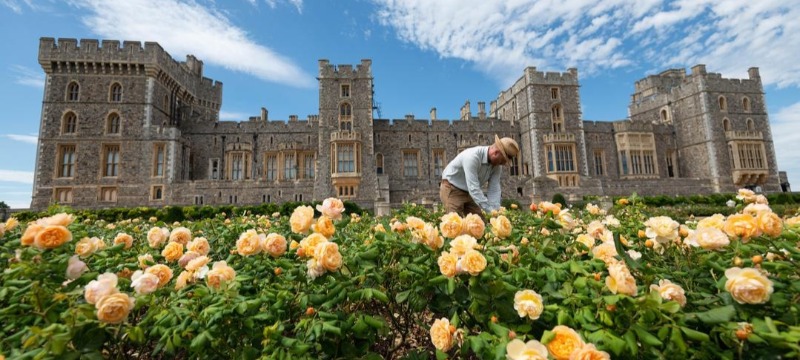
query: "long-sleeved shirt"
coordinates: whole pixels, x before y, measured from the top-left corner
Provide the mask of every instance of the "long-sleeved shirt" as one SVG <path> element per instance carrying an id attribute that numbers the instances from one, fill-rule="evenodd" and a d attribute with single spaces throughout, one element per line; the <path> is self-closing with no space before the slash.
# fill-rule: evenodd
<path id="1" fill-rule="evenodd" d="M 500 207 L 501 188 L 500 183 L 502 165 L 491 165 L 488 160 L 488 156 L 489 146 L 476 146 L 465 150 L 460 153 L 447 165 L 442 174 L 442 179 L 447 181 L 452 185 L 469 193 L 472 198 L 484 211 L 489 212 Z M 488 190 L 485 196 L 480 185 L 488 182 Z"/>

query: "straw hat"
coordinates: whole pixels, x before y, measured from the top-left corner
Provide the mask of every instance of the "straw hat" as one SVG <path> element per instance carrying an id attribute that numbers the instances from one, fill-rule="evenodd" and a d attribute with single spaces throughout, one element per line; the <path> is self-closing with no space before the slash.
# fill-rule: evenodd
<path id="1" fill-rule="evenodd" d="M 508 164 L 510 158 L 516 156 L 519 152 L 519 148 L 517 142 L 511 138 L 508 137 L 500 138 L 495 134 L 495 141 L 494 145 L 499 149 Z"/>

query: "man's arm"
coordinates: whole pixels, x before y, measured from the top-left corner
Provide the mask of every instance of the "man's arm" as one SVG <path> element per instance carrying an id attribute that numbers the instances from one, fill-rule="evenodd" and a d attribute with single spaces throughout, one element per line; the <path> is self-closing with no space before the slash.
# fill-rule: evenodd
<path id="1" fill-rule="evenodd" d="M 476 152 L 474 156 L 464 159 L 462 165 L 464 170 L 465 178 L 467 186 L 467 190 L 473 200 L 485 211 L 491 211 L 489 201 L 482 191 L 478 174 L 481 162 L 481 160 Z"/>
<path id="2" fill-rule="evenodd" d="M 495 166 L 492 170 L 488 183 L 488 190 L 487 194 L 488 200 L 488 206 L 490 210 L 495 210 L 500 207 L 501 199 L 501 185 L 500 183 L 502 170 L 500 166 Z"/>

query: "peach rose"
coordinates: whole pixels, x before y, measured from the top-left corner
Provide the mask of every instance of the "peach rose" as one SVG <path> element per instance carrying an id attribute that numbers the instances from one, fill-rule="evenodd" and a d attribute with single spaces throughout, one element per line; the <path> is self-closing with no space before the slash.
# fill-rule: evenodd
<path id="1" fill-rule="evenodd" d="M 603 261 L 607 263 L 615 259 L 613 258 L 618 255 L 618 253 L 613 242 L 605 242 L 600 245 L 596 246 L 592 249 L 593 258 L 601 259 Z"/>
<path id="2" fill-rule="evenodd" d="M 725 223 L 725 216 L 721 214 L 715 214 L 711 216 L 698 221 L 697 226 L 696 225 L 697 230 L 704 228 L 714 228 L 722 230 Z"/>
<path id="3" fill-rule="evenodd" d="M 478 251 L 474 250 L 468 250 L 459 260 L 457 263 L 457 270 L 460 272 L 467 272 L 471 274 L 469 275 L 475 276 L 479 275 L 487 266 L 487 261 L 483 254 Z"/>
<path id="4" fill-rule="evenodd" d="M 772 281 L 762 274 L 758 269 L 752 268 L 730 268 L 725 271 L 726 280 L 725 288 L 739 304 L 762 304 L 768 301 L 774 290 Z"/>
<path id="5" fill-rule="evenodd" d="M 588 343 L 582 347 L 574 351 L 569 358 L 569 360 L 611 360 L 610 354 L 604 351 L 597 350 L 594 344 Z"/>
<path id="6" fill-rule="evenodd" d="M 66 227 L 73 223 L 76 217 L 72 214 L 60 213 L 49 217 L 39 219 L 36 223 L 43 226 L 62 226 Z"/>
<path id="7" fill-rule="evenodd" d="M 340 220 L 344 211 L 344 206 L 343 202 L 339 199 L 335 198 L 326 198 L 321 205 L 317 205 L 316 208 L 321 214 L 328 217 L 333 220 Z"/>
<path id="8" fill-rule="evenodd" d="M 510 222 L 506 216 L 502 215 L 490 219 L 490 223 L 492 227 L 492 231 L 494 235 L 502 239 L 507 238 L 511 233 L 512 227 Z"/>
<path id="9" fill-rule="evenodd" d="M 325 268 L 321 265 L 319 263 L 315 258 L 312 258 L 307 261 L 307 275 L 310 280 L 313 280 L 322 275 L 326 272 Z"/>
<path id="10" fill-rule="evenodd" d="M 547 360 L 548 356 L 548 351 L 546 347 L 537 340 L 530 340 L 526 343 L 519 339 L 513 339 L 506 344 L 506 357 L 510 360 Z"/>
<path id="11" fill-rule="evenodd" d="M 552 356 L 558 360 L 567 360 L 573 352 L 582 348 L 585 344 L 580 335 L 573 329 L 563 325 L 559 325 L 550 330 L 554 335 L 552 339 L 546 344 L 546 346 Z"/>
<path id="12" fill-rule="evenodd" d="M 150 247 L 155 248 L 160 247 L 169 238 L 170 234 L 169 230 L 165 228 L 153 227 L 148 232 L 147 237 L 148 243 Z"/>
<path id="13" fill-rule="evenodd" d="M 315 250 L 314 257 L 320 266 L 324 267 L 328 271 L 337 271 L 342 265 L 342 257 L 339 251 L 338 243 L 330 242 L 325 242 L 318 245 Z"/>
<path id="14" fill-rule="evenodd" d="M 729 245 L 730 241 L 728 235 L 721 230 L 715 227 L 703 227 L 705 228 L 700 228 L 692 233 L 684 240 L 684 244 L 709 250 L 716 250 L 721 249 Z"/>
<path id="15" fill-rule="evenodd" d="M 422 229 L 412 229 L 412 240 L 416 243 L 422 243 L 426 245 L 435 250 L 436 250 L 442 247 L 444 240 L 439 234 L 438 228 L 437 228 L 430 224 L 426 223 L 425 224 Z"/>
<path id="16" fill-rule="evenodd" d="M 395 232 L 402 232 L 406 230 L 406 225 L 403 223 L 399 221 L 393 221 L 391 225 L 391 230 Z"/>
<path id="17" fill-rule="evenodd" d="M 179 290 L 187 286 L 190 281 L 191 283 L 194 279 L 194 276 L 192 272 L 185 270 L 180 273 L 176 279 L 176 281 L 175 290 Z"/>
<path id="18" fill-rule="evenodd" d="M 742 188 L 743 189 L 739 189 L 736 198 L 746 203 L 752 203 L 756 201 L 756 195 L 753 191 L 748 189 Z"/>
<path id="19" fill-rule="evenodd" d="M 169 242 L 162 251 L 161 253 L 167 262 L 171 262 L 179 260 L 183 255 L 184 250 L 184 246 L 179 242 Z"/>
<path id="20" fill-rule="evenodd" d="M 295 233 L 302 234 L 306 234 L 310 228 L 313 222 L 314 218 L 314 209 L 309 206 L 298 206 L 293 212 L 290 218 L 291 231 Z"/>
<path id="21" fill-rule="evenodd" d="M 443 275 L 449 278 L 453 278 L 457 273 L 457 268 L 458 257 L 444 250 L 440 255 L 437 261 L 440 271 Z"/>
<path id="22" fill-rule="evenodd" d="M 597 215 L 601 214 L 601 210 L 597 205 L 590 203 L 586 205 L 586 210 L 592 215 Z"/>
<path id="23" fill-rule="evenodd" d="M 575 241 L 584 245 L 590 250 L 595 246 L 595 238 L 587 234 L 580 234 L 576 237 Z"/>
<path id="24" fill-rule="evenodd" d="M 329 241 L 324 236 L 318 233 L 314 233 L 303 239 L 299 244 L 298 252 L 298 256 L 305 257 L 313 257 L 317 245 Z"/>
<path id="25" fill-rule="evenodd" d="M 606 284 L 613 294 L 625 294 L 631 296 L 635 296 L 637 293 L 637 289 L 635 279 L 631 274 L 629 270 L 624 263 L 615 261 L 608 265 L 609 276 L 606 277 Z"/>
<path id="26" fill-rule="evenodd" d="M 539 203 L 538 210 L 545 214 L 552 211 L 553 215 L 557 215 L 560 213 L 562 204 L 558 203 L 554 204 L 550 202 L 544 201 Z"/>
<path id="27" fill-rule="evenodd" d="M 127 317 L 132 309 L 134 308 L 135 302 L 134 298 L 124 293 L 115 293 L 102 298 L 95 304 L 97 309 L 97 317 L 100 321 L 111 324 L 118 324 L 123 322 Z"/>
<path id="28" fill-rule="evenodd" d="M 21 246 L 28 246 L 33 245 L 36 235 L 44 229 L 44 226 L 39 224 L 34 223 L 30 223 L 27 227 L 24 233 L 21 238 Z"/>
<path id="29" fill-rule="evenodd" d="M 795 228 L 799 228 L 800 226 L 800 216 L 794 216 L 796 217 L 792 217 L 785 220 L 785 225 L 789 227 Z"/>
<path id="30" fill-rule="evenodd" d="M 762 213 L 768 212 L 772 212 L 772 210 L 768 205 L 764 204 L 761 204 L 753 203 L 748 205 L 743 208 L 741 213 L 746 214 L 753 215 L 751 216 L 755 217 Z"/>
<path id="31" fill-rule="evenodd" d="M 5 224 L 5 229 L 6 231 L 10 231 L 14 229 L 19 225 L 19 221 L 14 217 L 9 217 L 11 218 L 8 218 Z"/>
<path id="32" fill-rule="evenodd" d="M 185 268 L 188 271 L 195 272 L 206 266 L 211 260 L 211 259 L 206 256 L 202 255 L 194 259 L 190 260 L 187 264 Z"/>
<path id="33" fill-rule="evenodd" d="M 462 233 L 463 229 L 463 219 L 456 212 L 452 212 L 442 216 L 439 228 L 443 236 L 449 238 L 454 238 Z"/>
<path id="34" fill-rule="evenodd" d="M 239 238 L 236 243 L 236 250 L 238 254 L 244 256 L 248 256 L 258 254 L 261 250 L 261 246 L 262 242 L 265 237 L 263 234 L 259 234 L 254 230 L 251 229 L 241 234 Z"/>
<path id="35" fill-rule="evenodd" d="M 270 233 L 265 239 L 262 245 L 263 251 L 267 252 L 271 256 L 275 258 L 282 256 L 287 250 L 287 242 L 284 236 L 276 233 Z"/>
<path id="36" fill-rule="evenodd" d="M 154 274 L 159 278 L 159 287 L 162 287 L 169 283 L 173 276 L 173 272 L 172 269 L 162 264 L 157 264 L 152 266 L 145 269 L 145 273 Z"/>
<path id="37" fill-rule="evenodd" d="M 453 239 L 450 243 L 450 252 L 456 256 L 460 257 L 464 255 L 468 251 L 474 249 L 478 247 L 477 240 L 470 235 L 461 235 Z"/>
<path id="38" fill-rule="evenodd" d="M 108 295 L 113 294 L 118 292 L 117 286 L 118 278 L 116 274 L 112 273 L 105 273 L 98 276 L 98 278 L 89 282 L 84 289 L 84 297 L 88 304 L 96 304 L 99 300 Z"/>
<path id="39" fill-rule="evenodd" d="M 62 246 L 63 244 L 72 240 L 72 233 L 65 226 L 59 225 L 49 225 L 37 233 L 34 239 L 33 245 L 40 249 L 53 249 Z"/>
<path id="40" fill-rule="evenodd" d="M 462 233 L 469 235 L 475 238 L 480 238 L 484 236 L 485 228 L 485 224 L 483 220 L 479 215 L 475 214 L 467 214 L 464 218 L 462 222 L 463 226 Z"/>
<path id="41" fill-rule="evenodd" d="M 430 337 L 432 342 L 436 349 L 445 352 L 449 351 L 453 345 L 453 337 L 454 329 L 447 318 L 442 318 L 434 321 L 434 322 L 430 330 Z"/>
<path id="42" fill-rule="evenodd" d="M 423 229 L 426 223 L 421 219 L 413 216 L 410 216 L 406 218 L 406 225 L 408 229 L 412 230 L 416 229 L 419 230 Z"/>
<path id="43" fill-rule="evenodd" d="M 76 279 L 89 270 L 86 264 L 82 261 L 81 261 L 77 255 L 73 255 L 68 261 L 68 265 L 66 271 L 66 275 L 67 279 L 72 280 Z"/>
<path id="44" fill-rule="evenodd" d="M 327 238 L 329 238 L 334 235 L 336 229 L 333 223 L 332 219 L 324 215 L 319 217 L 314 225 L 312 225 L 312 230 L 317 233 L 321 234 Z"/>
<path id="45" fill-rule="evenodd" d="M 672 281 L 665 279 L 660 280 L 658 285 L 651 285 L 650 287 L 651 291 L 657 291 L 662 298 L 663 299 L 669 301 L 676 301 L 683 308 L 686 304 L 685 290 L 680 285 L 670 282 Z"/>
<path id="46" fill-rule="evenodd" d="M 149 263 L 154 263 L 153 255 L 149 254 L 145 254 L 143 255 L 139 255 L 137 261 L 138 259 L 139 267 L 143 269 L 144 269 L 150 266 Z"/>
<path id="47" fill-rule="evenodd" d="M 185 227 L 178 227 L 173 229 L 169 236 L 169 242 L 176 242 L 182 244 L 180 245 L 185 245 L 192 239 L 192 235 L 190 230 Z"/>
<path id="48" fill-rule="evenodd" d="M 141 270 L 136 270 L 131 277 L 132 282 L 131 286 L 135 291 L 138 295 L 144 295 L 149 294 L 153 292 L 158 289 L 159 284 L 159 280 L 158 276 L 150 273 L 145 273 Z"/>
<path id="49" fill-rule="evenodd" d="M 229 266 L 227 264 L 225 261 L 219 261 L 214 263 L 211 270 L 207 273 L 205 277 L 207 285 L 212 288 L 219 288 L 225 283 L 232 281 L 235 277 L 235 270 Z"/>
<path id="50" fill-rule="evenodd" d="M 575 228 L 579 223 L 575 220 L 572 214 L 568 209 L 560 212 L 557 218 L 559 224 L 566 230 L 571 230 Z"/>
<path id="51" fill-rule="evenodd" d="M 199 253 L 192 251 L 188 251 L 182 255 L 178 261 L 178 263 L 181 268 L 185 268 L 188 264 L 191 261 L 201 256 Z"/>
<path id="52" fill-rule="evenodd" d="M 116 237 L 115 237 L 113 241 L 114 245 L 123 244 L 125 244 L 123 249 L 129 249 L 132 247 L 133 243 L 133 237 L 125 233 L 118 233 Z"/>
<path id="53" fill-rule="evenodd" d="M 76 243 L 75 250 L 75 254 L 83 258 L 87 257 L 91 255 L 98 250 L 98 241 L 99 239 L 95 237 L 93 238 L 84 237 Z"/>
<path id="54" fill-rule="evenodd" d="M 385 233 L 386 231 L 386 230 L 382 223 L 381 225 L 380 223 L 373 227 L 373 231 L 377 233 L 377 232 L 381 232 Z"/>
<path id="55" fill-rule="evenodd" d="M 749 214 L 735 214 L 728 217 L 723 228 L 724 231 L 730 236 L 739 238 L 746 243 L 753 237 L 760 235 L 760 231 L 754 217 Z"/>
<path id="56" fill-rule="evenodd" d="M 679 237 L 679 223 L 667 216 L 659 216 L 657 217 L 652 217 L 643 224 L 647 227 L 645 231 L 647 237 L 659 243 L 664 244 L 668 243 Z"/>
<path id="57" fill-rule="evenodd" d="M 210 251 L 210 247 L 209 243 L 207 239 L 203 237 L 197 237 L 187 244 L 187 250 L 195 252 L 201 255 L 208 255 L 209 251 Z"/>
<path id="58" fill-rule="evenodd" d="M 781 218 L 776 214 L 772 212 L 763 212 L 756 217 L 756 223 L 758 228 L 760 232 L 770 237 L 776 237 L 780 235 L 783 229 L 783 222 Z"/>
<path id="59" fill-rule="evenodd" d="M 528 317 L 532 320 L 538 319 L 542 313 L 544 309 L 543 301 L 541 295 L 533 290 L 524 290 L 516 292 L 514 299 L 514 308 L 518 313 L 521 318 Z"/>

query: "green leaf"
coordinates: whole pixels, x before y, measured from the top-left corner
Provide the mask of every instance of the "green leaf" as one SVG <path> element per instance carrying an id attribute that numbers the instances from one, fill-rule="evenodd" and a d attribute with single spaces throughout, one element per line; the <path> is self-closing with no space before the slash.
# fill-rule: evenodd
<path id="1" fill-rule="evenodd" d="M 730 321 L 736 313 L 735 309 L 733 305 L 728 305 L 723 307 L 719 307 L 705 312 L 695 313 L 690 313 L 686 314 L 687 320 L 692 320 L 696 319 L 706 324 L 717 324 L 724 323 Z"/>
<path id="2" fill-rule="evenodd" d="M 709 336 L 705 333 L 697 331 L 694 330 L 686 327 L 680 327 L 682 332 L 691 340 L 704 342 L 710 340 Z"/>

